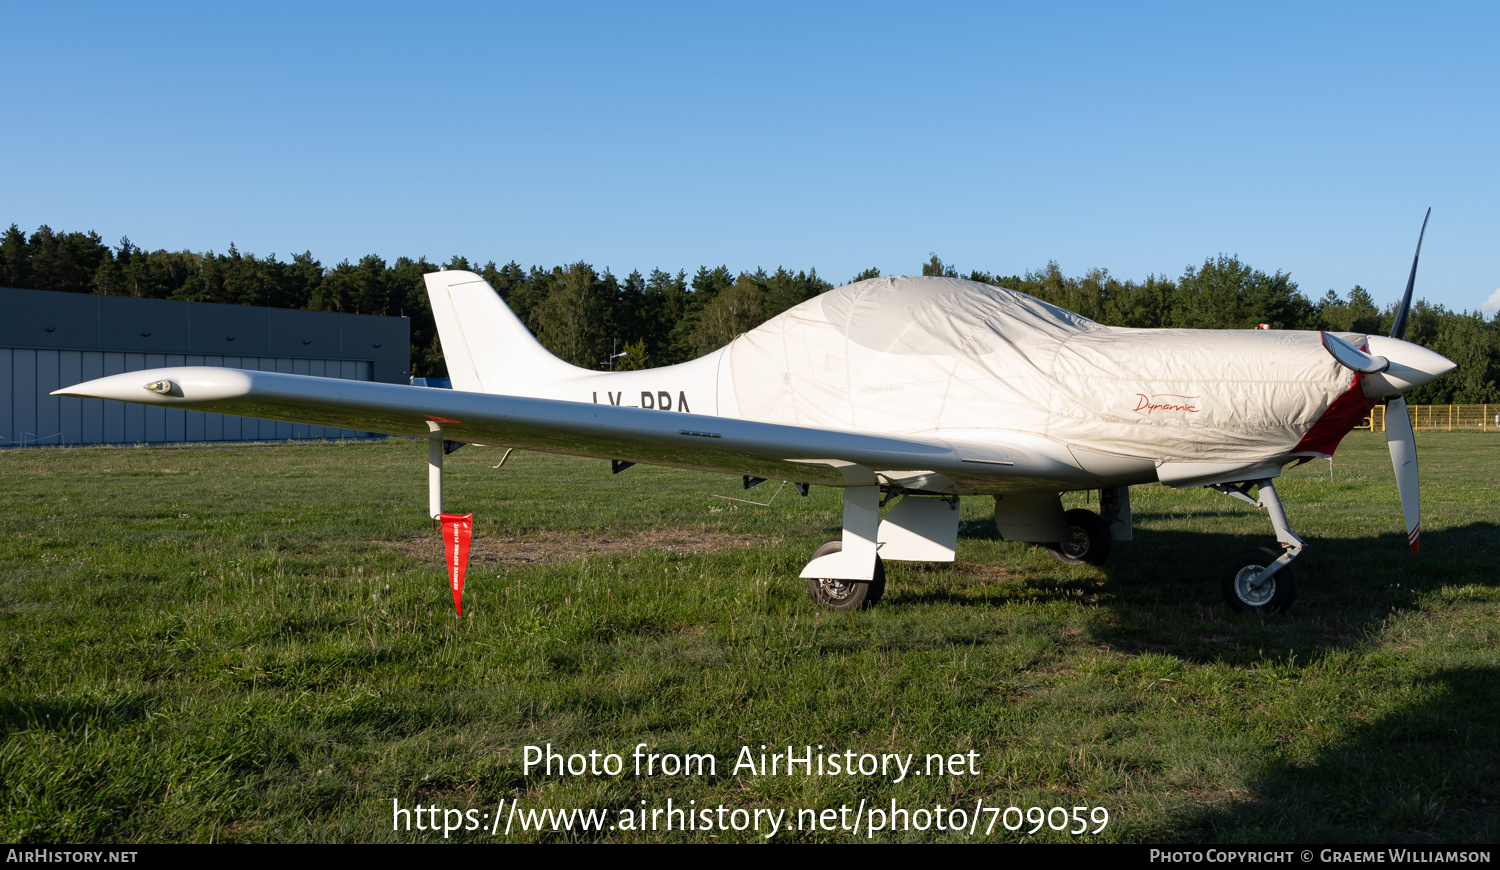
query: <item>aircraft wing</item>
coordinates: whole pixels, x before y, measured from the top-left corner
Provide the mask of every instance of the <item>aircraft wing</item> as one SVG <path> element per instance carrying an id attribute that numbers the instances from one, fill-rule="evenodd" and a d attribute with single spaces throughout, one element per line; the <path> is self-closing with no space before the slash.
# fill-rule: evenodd
<path id="1" fill-rule="evenodd" d="M 443 439 L 834 486 L 856 483 L 839 468 L 862 467 L 913 489 L 987 491 L 1094 485 L 1079 469 L 1034 450 L 972 442 L 958 443 L 932 437 L 886 436 L 609 405 L 510 396 L 217 367 L 174 367 L 117 374 L 58 390 L 53 395 L 116 400 L 415 437 L 429 438 L 430 422 L 441 425 Z"/>

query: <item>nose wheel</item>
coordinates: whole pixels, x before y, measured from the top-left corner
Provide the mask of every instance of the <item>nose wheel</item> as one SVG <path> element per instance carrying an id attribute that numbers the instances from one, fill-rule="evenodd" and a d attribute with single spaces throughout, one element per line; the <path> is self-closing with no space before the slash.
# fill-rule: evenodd
<path id="1" fill-rule="evenodd" d="M 1290 530 L 1284 509 L 1270 478 L 1238 484 L 1215 484 L 1212 488 L 1267 511 L 1283 550 L 1260 548 L 1243 551 L 1226 565 L 1221 580 L 1221 590 L 1229 607 L 1240 612 L 1274 613 L 1284 610 L 1292 604 L 1297 594 L 1295 575 L 1290 564 L 1304 548 L 1304 542 Z M 1248 494 L 1251 486 L 1257 487 L 1257 497 L 1253 498 Z"/>
<path id="2" fill-rule="evenodd" d="M 1297 591 L 1294 571 L 1290 565 L 1284 565 L 1277 572 L 1268 574 L 1267 569 L 1282 555 L 1269 548 L 1257 548 L 1241 552 L 1225 566 L 1221 586 L 1226 601 L 1232 609 L 1242 612 L 1259 612 L 1270 613 L 1282 611 L 1293 603 Z"/>

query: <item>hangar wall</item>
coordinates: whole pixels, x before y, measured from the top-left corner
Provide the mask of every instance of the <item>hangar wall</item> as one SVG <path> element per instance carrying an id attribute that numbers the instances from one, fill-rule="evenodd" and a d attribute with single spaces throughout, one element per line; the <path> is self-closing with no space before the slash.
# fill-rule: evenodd
<path id="1" fill-rule="evenodd" d="M 51 446 L 73 444 L 200 442 L 374 437 L 370 433 L 110 401 L 50 396 L 51 391 L 95 377 L 164 366 L 205 365 L 406 384 L 409 367 L 409 319 L 0 288 L 0 446 Z"/>

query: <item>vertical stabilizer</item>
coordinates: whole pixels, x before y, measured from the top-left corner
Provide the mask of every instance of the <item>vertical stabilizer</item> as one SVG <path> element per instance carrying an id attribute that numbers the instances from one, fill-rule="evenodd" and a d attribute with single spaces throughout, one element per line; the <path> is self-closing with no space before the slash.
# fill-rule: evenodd
<path id="1" fill-rule="evenodd" d="M 479 276 L 467 271 L 450 270 L 425 274 L 424 278 L 451 381 L 456 390 L 523 396 L 538 396 L 540 389 L 551 383 L 585 373 L 555 357 L 538 342 L 489 285 Z"/>

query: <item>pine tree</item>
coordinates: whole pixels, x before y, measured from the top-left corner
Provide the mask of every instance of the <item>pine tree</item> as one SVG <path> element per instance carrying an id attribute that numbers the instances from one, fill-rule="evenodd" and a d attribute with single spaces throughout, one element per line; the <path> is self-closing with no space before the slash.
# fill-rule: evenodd
<path id="1" fill-rule="evenodd" d="M 0 241 L 0 286 L 16 288 L 31 288 L 30 277 L 30 253 L 26 236 L 13 222 Z"/>
<path id="2" fill-rule="evenodd" d="M 547 349 L 564 361 L 583 368 L 599 370 L 604 364 L 611 346 L 609 317 L 611 299 L 604 282 L 590 264 L 578 262 L 563 270 L 552 290 L 536 311 L 538 327 L 537 337 Z"/>

